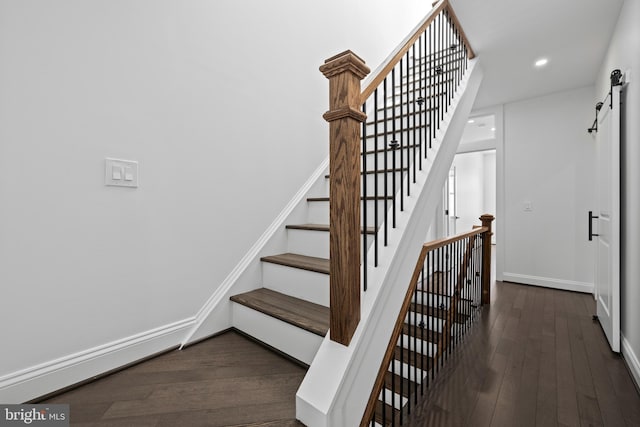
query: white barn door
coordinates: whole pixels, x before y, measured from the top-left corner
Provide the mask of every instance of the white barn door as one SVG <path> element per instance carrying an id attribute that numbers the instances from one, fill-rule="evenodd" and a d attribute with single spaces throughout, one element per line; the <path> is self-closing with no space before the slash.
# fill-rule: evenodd
<path id="1" fill-rule="evenodd" d="M 605 102 L 598 116 L 597 150 L 598 162 L 598 187 L 597 236 L 595 288 L 595 294 L 597 305 L 597 315 L 613 352 L 620 352 L 620 112 L 621 108 L 620 103 L 621 86 L 613 86 L 611 93 L 611 102 Z"/>

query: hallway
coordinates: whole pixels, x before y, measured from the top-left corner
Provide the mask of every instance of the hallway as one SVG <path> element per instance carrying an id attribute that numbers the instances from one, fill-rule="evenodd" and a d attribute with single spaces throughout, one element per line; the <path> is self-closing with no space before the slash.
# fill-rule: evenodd
<path id="1" fill-rule="evenodd" d="M 465 343 L 452 358 L 450 366 L 444 370 L 428 395 L 432 397 L 411 414 L 412 426 L 471 426 L 475 427 L 554 426 L 597 426 L 616 427 L 640 425 L 640 398 L 621 357 L 611 352 L 599 324 L 591 319 L 595 309 L 595 302 L 592 295 L 494 281 L 491 306 L 486 308 Z"/>

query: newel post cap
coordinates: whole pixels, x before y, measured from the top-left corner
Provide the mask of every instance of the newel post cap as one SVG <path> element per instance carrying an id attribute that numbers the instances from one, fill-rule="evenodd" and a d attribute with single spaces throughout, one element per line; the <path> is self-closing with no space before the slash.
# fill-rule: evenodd
<path id="1" fill-rule="evenodd" d="M 345 51 L 327 59 L 323 65 L 318 69 L 328 78 L 341 74 L 345 72 L 350 72 L 360 79 L 360 80 L 370 73 L 370 68 L 364 63 L 366 62 L 350 50 Z"/>

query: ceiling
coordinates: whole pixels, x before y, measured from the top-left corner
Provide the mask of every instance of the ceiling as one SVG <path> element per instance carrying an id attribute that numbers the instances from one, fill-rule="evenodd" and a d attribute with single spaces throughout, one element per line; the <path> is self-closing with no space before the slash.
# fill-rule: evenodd
<path id="1" fill-rule="evenodd" d="M 474 50 L 480 59 L 485 75 L 475 103 L 475 109 L 594 84 L 622 5 L 622 0 L 449 0 Z M 542 56 L 549 59 L 548 65 L 538 69 L 533 63 Z"/>

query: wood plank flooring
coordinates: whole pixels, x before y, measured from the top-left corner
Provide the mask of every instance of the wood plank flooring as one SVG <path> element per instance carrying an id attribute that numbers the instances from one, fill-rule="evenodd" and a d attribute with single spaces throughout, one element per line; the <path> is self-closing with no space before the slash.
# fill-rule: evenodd
<path id="1" fill-rule="evenodd" d="M 412 410 L 408 426 L 444 426 L 503 427 L 526 426 L 604 426 L 609 427 L 640 426 L 640 397 L 620 356 L 611 352 L 599 324 L 592 320 L 596 303 L 591 295 L 499 282 L 494 282 L 491 306 L 485 309 L 463 345 L 452 355 L 422 404 Z"/>
<path id="2" fill-rule="evenodd" d="M 261 346 L 234 331 L 230 331 L 180 351 L 173 351 L 50 399 L 46 403 L 70 403 L 72 426 L 100 427 L 251 426 L 303 426 L 295 420 L 295 394 L 306 372 L 304 368 Z"/>

